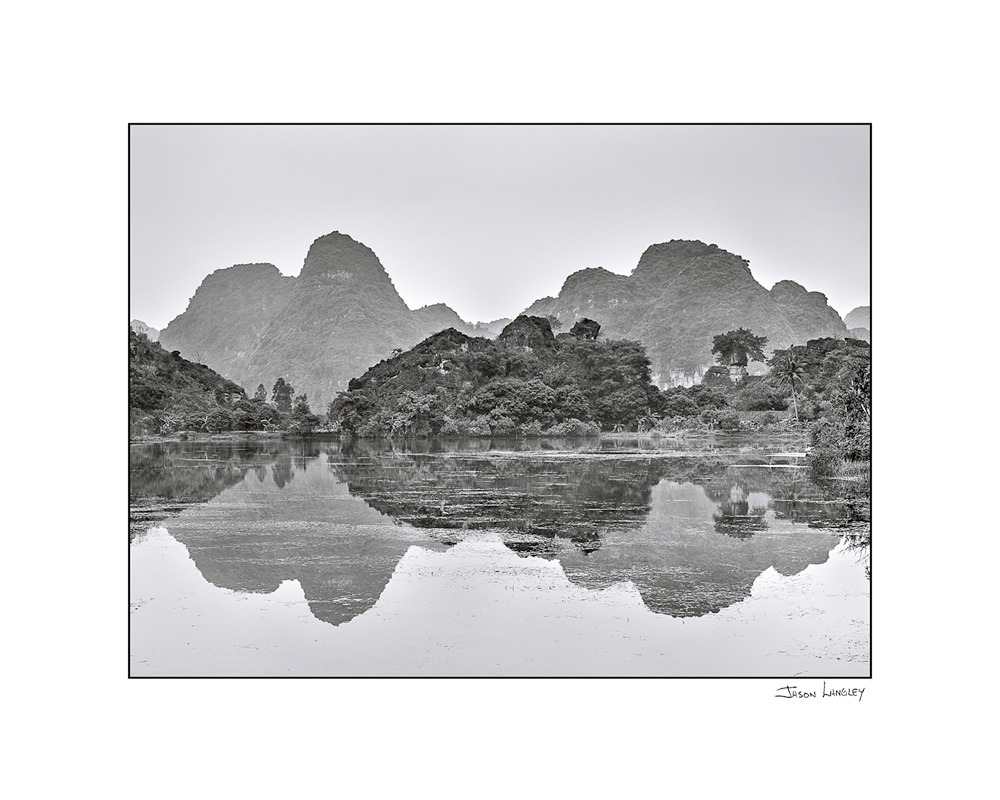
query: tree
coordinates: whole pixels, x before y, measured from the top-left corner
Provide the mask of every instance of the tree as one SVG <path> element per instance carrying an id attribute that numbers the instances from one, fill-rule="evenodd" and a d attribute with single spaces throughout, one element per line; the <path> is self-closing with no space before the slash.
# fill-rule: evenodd
<path id="1" fill-rule="evenodd" d="M 347 432 L 353 435 L 357 432 L 358 428 L 366 422 L 368 417 L 376 408 L 375 402 L 360 391 L 355 390 L 340 394 L 329 404 L 328 413 L 328 423 L 332 425 L 339 425 Z"/>
<path id="2" fill-rule="evenodd" d="M 588 318 L 582 318 L 573 325 L 569 332 L 571 336 L 581 339 L 597 340 L 600 330 L 600 324 L 595 321 Z"/>
<path id="3" fill-rule="evenodd" d="M 545 318 L 550 324 L 551 329 L 554 332 L 562 328 L 563 324 L 557 316 L 553 315 L 546 315 Z"/>
<path id="4" fill-rule="evenodd" d="M 308 404 L 307 394 L 303 393 L 295 397 L 293 411 L 296 416 L 310 415 L 311 411 Z"/>
<path id="5" fill-rule="evenodd" d="M 756 336 L 748 329 L 740 328 L 714 337 L 712 351 L 718 363 L 723 365 L 746 367 L 748 360 L 763 361 L 765 357 L 763 349 L 767 342 L 767 337 Z"/>
<path id="6" fill-rule="evenodd" d="M 235 425 L 235 419 L 233 413 L 226 409 L 222 408 L 217 408 L 210 413 L 207 417 L 204 424 L 206 429 L 211 432 L 219 432 L 232 430 Z"/>
<path id="7" fill-rule="evenodd" d="M 780 383 L 790 385 L 796 424 L 799 420 L 796 396 L 796 381 L 801 386 L 804 376 L 804 368 L 790 351 L 785 351 L 777 358 L 773 360 L 772 368 Z"/>
<path id="8" fill-rule="evenodd" d="M 392 418 L 390 435 L 398 433 L 405 435 L 424 435 L 427 431 L 428 417 L 434 401 L 434 396 L 405 389 L 397 402 L 397 409 Z"/>
<path id="9" fill-rule="evenodd" d="M 292 409 L 292 398 L 294 390 L 292 386 L 285 382 L 284 378 L 278 378 L 272 390 L 272 401 L 279 412 L 284 413 L 290 413 Z"/>
<path id="10" fill-rule="evenodd" d="M 263 384 L 259 384 L 254 395 L 254 400 L 261 403 L 266 402 L 267 398 L 267 393 L 266 389 Z"/>

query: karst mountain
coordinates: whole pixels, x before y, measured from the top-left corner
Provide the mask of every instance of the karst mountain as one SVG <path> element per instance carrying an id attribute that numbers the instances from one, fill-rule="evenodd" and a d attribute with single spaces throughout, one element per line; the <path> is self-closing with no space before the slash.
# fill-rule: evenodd
<path id="1" fill-rule="evenodd" d="M 210 367 L 252 391 L 260 383 L 269 389 L 282 376 L 319 412 L 356 377 L 398 350 L 406 350 L 436 332 L 450 327 L 469 335 L 494 335 L 508 320 L 470 325 L 444 303 L 410 310 L 373 250 L 343 233 L 333 232 L 312 242 L 298 277 L 283 276 L 272 264 L 242 264 L 218 270 L 205 278 L 183 312 L 159 334 L 163 348 Z M 567 278 L 558 296 L 537 300 L 523 313 L 557 318 L 564 331 L 583 318 L 596 320 L 605 338 L 637 340 L 646 347 L 659 385 L 696 382 L 712 362 L 712 336 L 741 326 L 768 337 L 768 351 L 824 336 L 846 337 L 847 326 L 821 293 L 807 290 L 793 281 L 781 281 L 769 291 L 754 279 L 746 259 L 700 241 L 674 240 L 648 247 L 628 277 L 599 267 L 580 270 Z"/>
<path id="2" fill-rule="evenodd" d="M 558 296 L 538 300 L 524 313 L 556 317 L 566 330 L 582 317 L 597 320 L 607 338 L 636 340 L 646 346 L 656 381 L 662 385 L 696 382 L 713 362 L 711 351 L 713 336 L 742 327 L 767 337 L 767 350 L 780 349 L 818 337 L 845 337 L 848 328 L 821 292 L 810 292 L 791 280 L 780 281 L 769 291 L 753 277 L 747 259 L 701 241 L 673 240 L 646 248 L 633 272 L 626 277 L 599 267 L 580 270 L 567 278 Z"/>

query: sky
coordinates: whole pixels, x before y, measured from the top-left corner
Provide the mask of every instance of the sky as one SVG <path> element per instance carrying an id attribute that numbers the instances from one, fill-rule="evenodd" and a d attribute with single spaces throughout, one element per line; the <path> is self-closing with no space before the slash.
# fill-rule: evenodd
<path id="1" fill-rule="evenodd" d="M 285 275 L 297 275 L 312 240 L 336 230 L 372 248 L 410 308 L 444 301 L 470 323 L 515 316 L 540 297 L 555 294 L 574 271 L 599 266 L 620 274 L 630 274 L 648 245 L 675 239 L 700 239 L 746 258 L 756 279 L 767 288 L 786 278 L 825 294 L 841 316 L 870 301 L 870 140 L 868 126 L 783 125 L 499 126 L 135 126 L 130 127 L 130 316 L 161 330 L 184 309 L 205 275 L 238 263 L 272 262 Z"/>

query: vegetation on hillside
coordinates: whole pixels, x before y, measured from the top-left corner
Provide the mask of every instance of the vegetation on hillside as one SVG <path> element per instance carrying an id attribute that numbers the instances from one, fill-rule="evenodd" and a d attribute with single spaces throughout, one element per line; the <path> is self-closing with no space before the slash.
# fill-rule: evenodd
<path id="1" fill-rule="evenodd" d="M 283 431 L 290 434 L 308 434 L 320 426 L 320 419 L 311 413 L 306 395 L 294 396 L 294 388 L 280 377 L 272 389 L 272 403 L 267 403 L 267 390 L 260 384 L 253 398 L 248 399 L 244 388 L 224 378 L 208 367 L 182 358 L 177 350 L 169 353 L 156 343 L 130 329 L 129 336 L 129 436 L 191 432 L 217 433 L 229 431 Z"/>
<path id="2" fill-rule="evenodd" d="M 662 412 L 664 397 L 650 381 L 649 361 L 641 344 L 623 340 L 598 340 L 600 326 L 588 320 L 577 321 L 570 332 L 554 336 L 548 319 L 523 315 L 505 327 L 496 341 L 464 335 L 453 328 L 437 333 L 410 350 L 383 361 L 349 383 L 349 389 L 330 404 L 328 419 L 350 434 L 377 437 L 451 435 L 559 435 L 592 434 L 605 430 L 640 428 Z"/>

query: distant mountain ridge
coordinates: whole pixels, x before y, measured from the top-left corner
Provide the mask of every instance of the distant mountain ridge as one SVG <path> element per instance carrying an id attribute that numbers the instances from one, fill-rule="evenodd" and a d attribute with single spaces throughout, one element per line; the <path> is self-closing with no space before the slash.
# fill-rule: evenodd
<path id="1" fill-rule="evenodd" d="M 307 395 L 313 408 L 321 411 L 350 381 L 398 350 L 407 350 L 432 334 L 451 327 L 465 335 L 496 336 L 510 320 L 468 324 L 444 303 L 408 309 L 373 250 L 343 233 L 332 232 L 312 242 L 298 277 L 285 277 L 271 264 L 243 264 L 215 271 L 202 282 L 186 309 L 159 334 L 165 348 L 207 365 L 252 391 L 261 382 L 268 390 L 280 376 Z M 579 270 L 567 278 L 558 296 L 536 300 L 523 313 L 529 316 L 556 317 L 566 332 L 579 320 L 587 317 L 601 324 L 603 337 L 635 340 L 646 346 L 658 385 L 694 384 L 713 362 L 711 347 L 713 336 L 742 326 L 768 338 L 767 351 L 825 336 L 845 338 L 848 327 L 820 292 L 811 292 L 793 281 L 780 281 L 769 291 L 755 280 L 745 259 L 713 245 L 691 240 L 673 240 L 648 247 L 630 276 L 620 275 L 599 267 Z"/>
<path id="2" fill-rule="evenodd" d="M 860 339 L 871 343 L 871 306 L 862 306 L 854 309 L 844 317 L 844 321 L 848 328 L 848 335 L 852 338 Z"/>
<path id="3" fill-rule="evenodd" d="M 863 328 L 871 330 L 871 306 L 861 306 L 854 309 L 844 317 L 844 322 L 848 328 Z"/>

